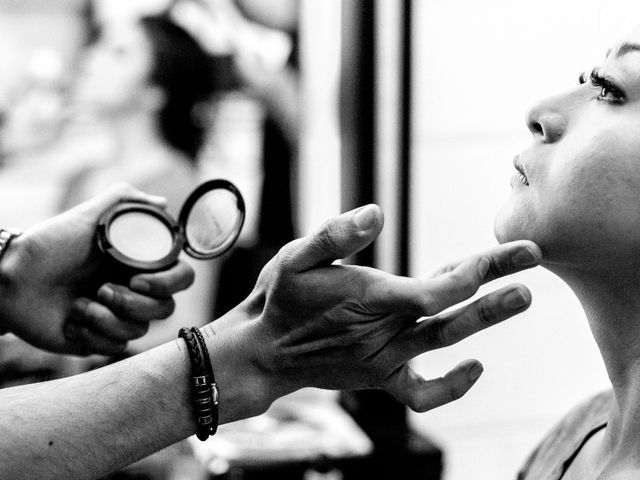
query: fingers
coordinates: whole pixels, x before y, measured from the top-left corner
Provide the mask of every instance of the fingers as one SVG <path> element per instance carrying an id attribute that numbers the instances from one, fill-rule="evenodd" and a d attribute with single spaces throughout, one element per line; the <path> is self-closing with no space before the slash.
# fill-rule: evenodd
<path id="1" fill-rule="evenodd" d="M 480 254 L 475 256 L 478 261 L 485 258 L 489 261 L 489 267 L 485 277 L 483 283 L 539 265 L 542 259 L 542 254 L 539 247 L 533 242 L 524 240 L 520 240 L 496 246 Z M 467 259 L 455 262 L 446 265 L 437 270 L 433 276 L 437 276 L 455 269 Z"/>
<path id="2" fill-rule="evenodd" d="M 354 254 L 366 247 L 376 238 L 382 228 L 383 222 L 383 214 L 378 206 L 371 204 L 343 214 L 328 221 L 313 234 L 293 242 L 286 246 L 281 253 L 281 265 L 283 269 L 296 272 L 302 272 L 315 267 L 329 265 L 335 260 L 345 258 Z"/>
<path id="3" fill-rule="evenodd" d="M 527 241 L 519 241 L 498 246 L 484 253 L 444 267 L 437 276 L 425 279 L 418 279 L 388 275 L 379 277 L 376 281 L 370 283 L 365 301 L 374 309 L 391 309 L 420 316 L 431 316 L 474 295 L 482 284 L 495 279 L 539 264 L 542 258 L 539 248 L 534 243 Z"/>
<path id="4" fill-rule="evenodd" d="M 88 327 L 74 322 L 68 322 L 65 326 L 64 334 L 67 339 L 75 348 L 70 348 L 69 353 L 80 355 L 98 354 L 105 355 L 114 355 L 124 350 L 127 344 L 127 340 L 118 340 L 94 331 Z"/>
<path id="5" fill-rule="evenodd" d="M 137 293 L 124 286 L 112 284 L 106 284 L 101 286 L 97 293 L 97 299 L 116 316 L 124 319 L 136 322 L 144 322 L 156 319 L 163 319 L 169 317 L 173 312 L 175 308 L 175 302 L 172 297 L 164 298 L 155 298 Z"/>
<path id="6" fill-rule="evenodd" d="M 467 337 L 507 319 L 526 310 L 531 305 L 531 294 L 525 286 L 520 284 L 513 284 L 494 291 L 469 304 L 457 309 L 420 322 L 402 332 L 394 341 L 391 347 L 398 362 L 405 362 L 425 352 L 454 344 Z"/>
<path id="7" fill-rule="evenodd" d="M 128 286 L 134 291 L 155 298 L 169 298 L 174 294 L 187 288 L 192 285 L 195 275 L 193 268 L 188 265 L 184 262 L 180 261 L 171 269 L 159 272 L 138 274 L 132 277 Z"/>
<path id="8" fill-rule="evenodd" d="M 416 412 L 424 412 L 461 398 L 474 384 L 482 373 L 483 369 L 481 364 L 475 360 L 467 360 L 459 364 L 441 378 L 430 380 L 426 380 L 415 372 L 406 363 L 392 374 L 383 385 L 383 389 L 391 394 L 400 401 Z"/>
<path id="9" fill-rule="evenodd" d="M 432 316 L 453 305 L 467 299 L 476 293 L 486 275 L 489 268 L 489 261 L 482 257 L 472 257 L 461 263 L 453 270 L 434 278 L 422 279 L 394 276 L 381 276 L 367 289 L 365 303 L 375 309 L 400 311 L 417 316 Z"/>
<path id="10" fill-rule="evenodd" d="M 140 274 L 132 277 L 130 287 L 108 283 L 100 287 L 94 300 L 83 298 L 76 299 L 71 310 L 71 319 L 65 326 L 64 334 L 66 338 L 76 345 L 82 345 L 82 353 L 91 353 L 112 354 L 121 351 L 126 345 L 127 341 L 143 336 L 148 330 L 150 320 L 168 318 L 173 312 L 176 305 L 171 295 L 192 285 L 194 278 L 193 269 L 182 261 L 169 270 L 155 273 Z"/>
<path id="11" fill-rule="evenodd" d="M 149 325 L 148 321 L 138 321 L 127 318 L 118 317 L 109 307 L 98 302 L 85 298 L 75 300 L 71 314 L 72 319 L 69 323 L 88 328 L 101 335 L 117 340 L 127 341 L 135 338 L 139 338 L 147 332 Z M 72 331 L 74 327 L 69 327 Z M 70 333 L 65 330 L 65 334 Z"/>

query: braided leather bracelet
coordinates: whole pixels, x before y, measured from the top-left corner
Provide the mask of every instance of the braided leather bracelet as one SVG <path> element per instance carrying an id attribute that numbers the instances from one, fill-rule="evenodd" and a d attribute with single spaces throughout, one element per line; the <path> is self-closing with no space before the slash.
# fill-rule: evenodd
<path id="1" fill-rule="evenodd" d="M 200 330 L 196 327 L 190 328 L 180 328 L 179 337 L 185 340 L 191 363 L 192 375 L 192 404 L 197 423 L 196 437 L 202 441 L 216 433 L 218 425 L 218 392 L 207 348 Z"/>

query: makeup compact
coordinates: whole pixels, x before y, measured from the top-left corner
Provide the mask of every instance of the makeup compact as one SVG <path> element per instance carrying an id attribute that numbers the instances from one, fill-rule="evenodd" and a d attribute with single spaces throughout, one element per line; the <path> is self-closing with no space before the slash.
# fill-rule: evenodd
<path id="1" fill-rule="evenodd" d="M 239 191 L 231 182 L 219 179 L 208 181 L 197 187 L 189 196 L 182 207 L 177 222 L 165 210 L 153 205 L 135 202 L 121 202 L 104 213 L 99 220 L 97 231 L 97 240 L 99 248 L 125 270 L 149 272 L 167 269 L 177 263 L 180 254 L 183 250 L 192 257 L 200 259 L 211 259 L 223 254 L 235 243 L 243 226 L 245 215 L 244 201 Z"/>

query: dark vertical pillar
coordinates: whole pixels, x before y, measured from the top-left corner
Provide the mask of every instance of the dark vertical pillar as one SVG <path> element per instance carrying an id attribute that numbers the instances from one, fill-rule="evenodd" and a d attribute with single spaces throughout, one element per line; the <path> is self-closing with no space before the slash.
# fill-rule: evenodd
<path id="1" fill-rule="evenodd" d="M 411 203 L 410 199 L 411 187 L 410 179 L 411 163 L 412 117 L 412 55 L 412 0 L 402 0 L 402 26 L 403 24 L 401 47 L 402 62 L 401 89 L 401 104 L 400 153 L 400 183 L 399 187 L 401 194 L 398 214 L 400 219 L 399 236 L 399 275 L 408 275 L 410 264 L 410 247 Z"/>
<path id="2" fill-rule="evenodd" d="M 375 0 L 349 0 L 342 2 L 342 52 L 340 98 L 342 161 L 341 175 L 342 179 L 342 210 L 345 211 L 374 201 L 374 187 L 375 92 Z M 351 261 L 363 265 L 373 265 L 373 247 L 369 247 L 355 256 Z"/>
<path id="3" fill-rule="evenodd" d="M 376 158 L 376 7 L 376 0 L 343 0 L 342 28 L 341 112 L 342 176 L 342 206 L 345 211 L 376 200 L 375 172 Z M 374 442 L 374 453 L 364 469 L 361 465 L 358 472 L 345 472 L 345 479 L 356 478 L 384 479 L 393 477 L 424 480 L 441 478 L 441 452 L 426 439 L 409 431 L 406 407 L 384 391 L 375 390 L 354 392 L 342 392 L 341 403 Z M 386 212 L 400 219 L 398 233 L 398 273 L 405 275 L 409 272 L 410 167 L 411 145 L 411 17 L 412 7 L 411 0 L 399 0 L 398 4 L 403 22 L 400 45 L 401 82 L 399 106 L 401 124 L 398 130 L 399 157 L 398 162 L 398 188 L 401 193 L 397 212 Z M 374 266 L 374 245 L 350 259 L 351 263 Z"/>
<path id="4" fill-rule="evenodd" d="M 375 192 L 376 96 L 376 49 L 375 28 L 376 2 L 372 0 L 350 0 L 343 2 L 342 29 L 342 66 L 340 87 L 342 147 L 342 210 L 347 210 L 375 201 Z M 385 392 L 372 390 L 343 393 L 343 403 L 361 426 L 372 438 L 377 446 L 398 444 L 398 439 L 404 437 L 407 427 L 405 407 Z M 361 265 L 374 266 L 374 244 L 348 260 Z"/>
<path id="5" fill-rule="evenodd" d="M 342 162 L 342 206 L 345 211 L 374 201 L 375 195 L 375 137 L 376 133 L 375 60 L 376 47 L 375 36 L 375 0 L 349 0 L 342 3 L 342 60 L 340 93 Z M 378 443 L 390 435 L 397 439 L 406 429 L 406 408 L 383 391 L 360 391 L 343 394 L 343 402 L 363 429 Z M 360 265 L 374 266 L 374 244 L 347 261 Z M 384 421 L 379 415 L 380 410 L 385 412 Z"/>

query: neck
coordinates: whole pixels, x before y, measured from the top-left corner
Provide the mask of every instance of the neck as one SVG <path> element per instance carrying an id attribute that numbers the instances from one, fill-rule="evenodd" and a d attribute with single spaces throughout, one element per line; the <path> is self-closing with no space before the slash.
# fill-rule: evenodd
<path id="1" fill-rule="evenodd" d="M 640 269 L 630 265 L 628 269 L 616 271 L 598 270 L 597 272 L 554 269 L 550 267 L 567 282 L 578 297 L 584 309 L 607 370 L 613 389 L 615 399 L 602 448 L 602 457 L 613 470 L 620 466 L 640 468 L 640 457 L 636 446 L 640 443 Z"/>

